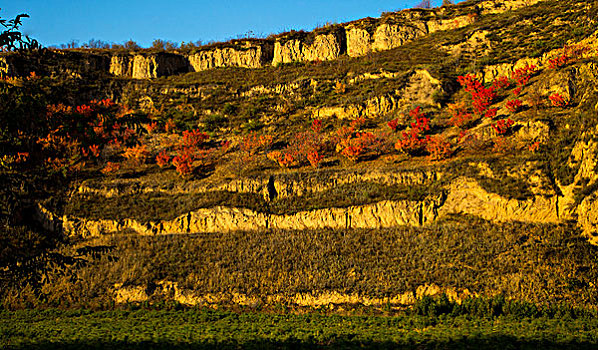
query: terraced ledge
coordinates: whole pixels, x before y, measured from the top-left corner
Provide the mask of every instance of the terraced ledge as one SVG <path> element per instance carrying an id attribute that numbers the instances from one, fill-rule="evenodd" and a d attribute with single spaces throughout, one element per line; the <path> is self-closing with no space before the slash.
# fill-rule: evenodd
<path id="1" fill-rule="evenodd" d="M 95 186 L 87 181 L 83 183 L 74 191 L 79 194 L 90 194 L 102 196 L 107 198 L 144 193 L 161 193 L 170 195 L 196 193 L 205 193 L 221 191 L 258 194 L 268 201 L 274 198 L 284 198 L 328 191 L 333 188 L 347 184 L 361 182 L 370 182 L 388 186 L 399 185 L 425 185 L 434 183 L 442 179 L 444 175 L 440 172 L 429 170 L 422 170 L 418 171 L 385 171 L 355 172 L 322 172 L 314 176 L 305 176 L 301 174 L 278 174 L 238 179 L 216 183 L 198 182 L 200 181 L 189 182 L 184 185 L 171 188 L 169 184 L 152 182 L 146 185 L 136 179 L 130 180 L 117 180 L 109 186 L 103 185 Z"/>
<path id="2" fill-rule="evenodd" d="M 421 201 L 385 201 L 369 205 L 357 206 L 345 208 L 331 208 L 300 212 L 289 215 L 279 215 L 257 212 L 249 209 L 218 206 L 213 208 L 200 209 L 180 216 L 174 219 L 154 222 L 141 222 L 132 219 L 114 220 L 105 219 L 95 220 L 73 217 L 62 217 L 57 224 L 51 217 L 45 222 L 54 222 L 47 227 L 61 227 L 64 234 L 70 236 L 92 237 L 104 234 L 125 231 L 133 231 L 141 235 L 183 234 L 201 232 L 215 232 L 250 231 L 264 229 L 292 229 L 296 230 L 330 228 L 334 229 L 355 228 L 386 228 L 404 225 L 411 226 L 420 226 L 434 221 L 438 216 L 437 210 L 442 203 L 443 197 Z"/>
<path id="3" fill-rule="evenodd" d="M 382 201 L 371 204 L 341 208 L 327 208 L 280 215 L 243 208 L 234 208 L 223 206 L 199 209 L 179 216 L 171 220 L 164 220 L 143 222 L 133 219 L 91 219 L 73 216 L 58 217 L 41 205 L 38 211 L 39 219 L 48 229 L 61 230 L 66 236 L 92 237 L 110 233 L 131 231 L 143 235 L 183 234 L 205 232 L 251 231 L 269 229 L 301 230 L 329 228 L 334 229 L 375 229 L 402 226 L 421 226 L 433 223 L 438 219 L 453 214 L 472 215 L 496 222 L 520 221 L 530 223 L 556 223 L 572 219 L 574 212 L 559 205 L 562 199 L 557 196 L 537 196 L 524 200 L 508 199 L 486 191 L 474 179 L 460 178 L 450 183 L 445 192 L 434 197 L 430 196 L 421 201 L 410 200 Z M 592 213 L 576 213 L 585 217 Z M 583 221 L 583 217 L 577 219 Z"/>
<path id="4" fill-rule="evenodd" d="M 255 307 L 261 305 L 293 305 L 303 307 L 316 307 L 334 305 L 359 305 L 381 307 L 390 305 L 397 306 L 411 305 L 424 296 L 434 296 L 445 294 L 452 301 L 460 301 L 466 298 L 475 296 L 467 289 L 458 290 L 454 288 L 443 289 L 436 285 L 421 285 L 414 290 L 388 297 L 369 297 L 355 293 L 349 294 L 336 291 L 329 291 L 306 293 L 298 293 L 294 295 L 268 295 L 260 297 L 247 295 L 239 293 L 218 293 L 200 294 L 192 290 L 180 288 L 176 282 L 160 281 L 150 294 L 145 286 L 124 286 L 120 284 L 114 285 L 114 301 L 119 304 L 142 302 L 155 298 L 167 297 L 184 305 L 195 306 L 223 305 L 231 303 L 242 306 Z"/>

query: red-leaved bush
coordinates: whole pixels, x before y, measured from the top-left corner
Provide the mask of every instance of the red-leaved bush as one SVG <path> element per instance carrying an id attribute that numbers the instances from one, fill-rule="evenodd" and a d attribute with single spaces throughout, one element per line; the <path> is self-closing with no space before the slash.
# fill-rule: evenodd
<path id="1" fill-rule="evenodd" d="M 387 123 L 388 127 L 394 132 L 396 132 L 398 128 L 398 118 L 395 118 Z"/>
<path id="2" fill-rule="evenodd" d="M 249 161 L 253 160 L 258 153 L 266 151 L 270 148 L 273 143 L 273 136 L 269 135 L 259 135 L 255 132 L 252 132 L 245 136 L 240 144 L 240 148 L 244 155 L 245 160 Z"/>
<path id="3" fill-rule="evenodd" d="M 535 153 L 539 150 L 540 146 L 540 142 L 538 141 L 535 142 L 528 146 L 528 148 L 530 152 Z"/>
<path id="4" fill-rule="evenodd" d="M 413 154 L 422 150 L 425 146 L 426 140 L 423 136 L 424 132 L 430 130 L 429 119 L 421 112 L 421 108 L 419 106 L 410 112 L 410 114 L 415 120 L 412 124 L 408 132 L 403 131 L 402 138 L 395 144 L 395 148 L 399 151 Z"/>
<path id="5" fill-rule="evenodd" d="M 308 152 L 307 158 L 310 164 L 313 168 L 317 168 L 321 162 L 324 158 L 324 156 L 320 154 L 319 153 L 319 152 L 315 150 L 309 153 Z"/>
<path id="6" fill-rule="evenodd" d="M 267 157 L 271 160 L 277 163 L 280 167 L 287 168 L 299 165 L 299 163 L 296 158 L 296 155 L 293 154 L 293 152 L 287 150 L 285 151 L 277 151 L 279 150 L 268 153 Z"/>
<path id="7" fill-rule="evenodd" d="M 550 94 L 549 98 L 553 106 L 558 107 L 564 107 L 568 105 L 568 103 L 563 96 L 557 93 L 555 93 L 551 95 Z"/>
<path id="8" fill-rule="evenodd" d="M 511 75 L 511 79 L 515 81 L 518 87 L 522 87 L 526 85 L 531 77 L 535 72 L 537 68 L 535 65 L 529 65 L 529 64 L 524 67 L 520 68 L 514 70 Z"/>
<path id="9" fill-rule="evenodd" d="M 452 117 L 449 119 L 448 123 L 449 125 L 461 128 L 472 120 L 472 117 L 464 103 L 457 103 L 448 105 L 448 110 Z"/>
<path id="10" fill-rule="evenodd" d="M 510 87 L 511 83 L 509 79 L 507 77 L 503 76 L 496 78 L 493 82 L 492 87 L 493 87 L 495 91 L 502 90 L 507 88 Z"/>
<path id="11" fill-rule="evenodd" d="M 172 163 L 175 167 L 177 172 L 182 176 L 187 176 L 191 174 L 193 170 L 193 159 L 191 155 L 187 153 L 182 153 L 177 155 L 172 159 Z"/>
<path id="12" fill-rule="evenodd" d="M 130 147 L 124 149 L 123 157 L 128 160 L 130 165 L 134 167 L 139 166 L 145 162 L 149 156 L 149 152 L 145 144 L 137 144 L 137 145 Z"/>
<path id="13" fill-rule="evenodd" d="M 499 135 L 503 135 L 507 133 L 514 124 L 514 121 L 509 118 L 509 119 L 504 120 L 506 119 L 498 120 L 495 125 L 493 122 L 492 127 Z"/>
<path id="14" fill-rule="evenodd" d="M 166 151 L 161 151 L 156 157 L 156 162 L 158 166 L 162 168 L 168 166 L 170 163 L 170 157 Z"/>
<path id="15" fill-rule="evenodd" d="M 450 143 L 445 140 L 443 136 L 437 135 L 432 137 L 428 136 L 426 140 L 426 149 L 428 156 L 430 160 L 440 160 L 445 159 L 451 156 L 452 152 L 452 147 Z"/>
<path id="16" fill-rule="evenodd" d="M 318 119 L 314 119 L 316 120 L 313 120 L 311 126 L 311 130 L 316 133 L 320 133 L 322 130 L 322 121 Z"/>
<path id="17" fill-rule="evenodd" d="M 458 77 L 458 80 L 462 87 L 464 87 L 465 91 L 469 92 L 472 98 L 472 106 L 477 115 L 483 116 L 490 117 L 492 113 L 488 114 L 488 109 L 496 97 L 495 87 L 486 88 L 473 74 L 469 74 L 467 75 Z"/>
<path id="18" fill-rule="evenodd" d="M 559 68 L 568 64 L 570 60 L 570 57 L 565 53 L 563 53 L 563 54 L 555 58 L 551 59 L 548 60 L 548 65 L 549 69 L 554 69 Z"/>
<path id="19" fill-rule="evenodd" d="M 506 106 L 509 111 L 514 113 L 521 109 L 522 105 L 522 101 L 518 99 L 513 99 L 515 100 L 511 100 L 507 101 Z"/>

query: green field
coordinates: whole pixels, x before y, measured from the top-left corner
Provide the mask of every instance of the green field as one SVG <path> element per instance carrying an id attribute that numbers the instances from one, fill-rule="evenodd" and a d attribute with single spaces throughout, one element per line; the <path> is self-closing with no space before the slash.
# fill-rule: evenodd
<path id="1" fill-rule="evenodd" d="M 137 309 L 95 312 L 89 311 L 33 310 L 0 313 L 0 346 L 4 349 L 173 349 L 190 348 L 194 349 L 215 348 L 239 349 L 320 348 L 340 349 L 377 348 L 455 349 L 589 349 L 598 347 L 598 320 L 595 313 L 568 308 L 542 307 L 496 299 L 471 299 L 458 306 L 441 298 L 421 300 L 412 310 L 402 311 L 392 316 L 376 315 L 356 316 L 329 315 L 326 310 L 310 310 L 309 314 L 300 311 L 292 314 L 260 311 L 239 312 L 204 309 L 170 310 L 153 310 Z"/>

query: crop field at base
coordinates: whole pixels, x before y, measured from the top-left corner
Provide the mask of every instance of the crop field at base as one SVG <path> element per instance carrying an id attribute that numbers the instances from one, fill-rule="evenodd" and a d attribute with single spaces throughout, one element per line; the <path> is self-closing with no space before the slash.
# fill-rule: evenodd
<path id="1" fill-rule="evenodd" d="M 545 311 L 530 311 L 529 305 L 522 305 L 516 310 L 506 302 L 495 316 L 477 316 L 473 309 L 459 308 L 456 304 L 438 302 L 420 302 L 414 311 L 392 316 L 375 315 L 361 316 L 326 315 L 322 310 L 313 310 L 308 314 L 286 314 L 226 311 L 207 309 L 169 310 L 122 310 L 94 312 L 90 311 L 32 310 L 0 313 L 0 346 L 4 349 L 93 349 L 99 348 L 122 349 L 277 349 L 286 348 L 359 349 L 363 348 L 474 349 L 590 349 L 598 347 L 598 321 L 592 313 L 551 314 Z M 487 307 L 493 303 L 487 300 L 478 304 Z"/>

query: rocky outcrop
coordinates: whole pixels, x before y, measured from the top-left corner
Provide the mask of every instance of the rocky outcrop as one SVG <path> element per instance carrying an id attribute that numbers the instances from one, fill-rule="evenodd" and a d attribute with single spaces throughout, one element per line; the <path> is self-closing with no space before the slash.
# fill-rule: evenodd
<path id="1" fill-rule="evenodd" d="M 241 93 L 241 97 L 251 97 L 263 95 L 294 95 L 297 91 L 310 85 L 310 81 L 306 80 L 304 81 L 299 81 L 291 83 L 282 84 L 278 84 L 273 86 L 267 86 L 261 85 L 252 87 L 248 90 Z"/>
<path id="2" fill-rule="evenodd" d="M 583 199 L 583 200 L 577 209 L 578 223 L 580 227 L 593 245 L 598 245 L 598 193 L 594 192 L 589 196 Z"/>
<path id="3" fill-rule="evenodd" d="M 467 15 L 458 16 L 451 18 L 435 18 L 427 21 L 426 26 L 429 33 L 433 33 L 433 32 L 449 30 L 461 28 L 471 24 L 475 22 L 476 16 L 473 14 L 469 14 Z"/>
<path id="4" fill-rule="evenodd" d="M 359 57 L 364 56 L 368 54 L 372 51 L 371 44 L 371 36 L 367 29 L 359 28 L 354 25 L 350 25 L 346 27 L 346 34 L 347 52 L 348 56 L 353 57 Z"/>
<path id="5" fill-rule="evenodd" d="M 502 76 L 509 77 L 515 69 L 522 68 L 528 65 L 533 65 L 539 68 L 547 68 L 549 60 L 561 56 L 564 52 L 564 48 L 548 51 L 540 57 L 534 58 L 523 58 L 513 63 L 505 63 L 494 65 L 484 66 L 482 77 L 485 83 L 490 83 L 495 79 Z M 591 36 L 574 44 L 570 44 L 569 48 L 579 47 L 583 49 L 580 58 L 584 59 L 594 57 L 598 54 L 598 31 Z M 595 80 L 596 74 L 596 67 L 595 63 L 588 63 L 580 67 L 580 76 L 593 77 Z M 588 86 L 587 82 L 580 82 Z"/>
<path id="6" fill-rule="evenodd" d="M 406 87 L 399 93 L 404 104 L 411 104 L 438 105 L 438 96 L 441 96 L 444 92 L 443 86 L 441 81 L 433 76 L 425 69 L 415 70 L 410 77 Z"/>
<path id="7" fill-rule="evenodd" d="M 328 174 L 318 177 L 305 178 L 305 179 L 280 176 L 273 177 L 271 183 L 276 194 L 276 197 L 285 198 L 296 196 L 303 196 L 315 193 L 321 193 L 346 184 L 367 182 L 390 186 L 407 185 L 407 186 L 428 185 L 432 184 L 441 180 L 442 174 L 435 171 L 414 171 L 396 172 L 372 171 L 371 172 L 361 173 Z"/>
<path id="8" fill-rule="evenodd" d="M 519 221 L 533 223 L 557 223 L 561 222 L 561 218 L 559 214 L 559 196 L 553 196 L 549 197 L 541 196 L 535 196 L 527 200 L 506 199 L 497 194 L 487 192 L 475 181 L 467 178 L 463 178 L 452 183 L 448 190 L 447 198 L 439 212 L 440 216 L 451 214 L 464 214 L 477 216 L 487 220 L 496 222 Z"/>
<path id="9" fill-rule="evenodd" d="M 476 5 L 479 10 L 480 14 L 496 14 L 518 9 L 529 6 L 531 6 L 544 0 L 511 0 L 507 1 L 501 0 L 491 0 L 487 1 L 482 1 L 476 4 Z"/>
<path id="10" fill-rule="evenodd" d="M 537 3 L 539 0 L 515 0 L 511 1 L 484 1 L 472 6 L 468 14 L 445 16 L 446 8 L 442 8 L 431 11 L 419 10 L 405 11 L 389 14 L 378 20 L 370 18 L 349 23 L 345 25 L 347 54 L 351 57 L 360 57 L 372 52 L 389 50 L 401 46 L 422 36 L 436 32 L 461 28 L 469 25 L 475 22 L 479 15 L 494 14 L 517 9 Z"/>
<path id="11" fill-rule="evenodd" d="M 159 281 L 150 288 L 138 285 L 130 286 L 124 286 L 120 283 L 114 285 L 113 294 L 114 301 L 119 304 L 141 302 L 151 300 L 173 300 L 181 304 L 191 306 L 204 306 L 228 304 L 233 304 L 250 307 L 254 307 L 262 305 L 293 305 L 303 307 L 316 307 L 334 305 L 360 305 L 378 307 L 391 305 L 402 306 L 411 305 L 425 296 L 437 296 L 443 294 L 447 296 L 449 300 L 459 302 L 474 295 L 468 289 L 444 288 L 434 284 L 418 286 L 414 291 L 407 291 L 400 294 L 384 297 L 370 297 L 355 293 L 347 294 L 336 291 L 308 292 L 291 295 L 278 294 L 274 295 L 251 296 L 235 292 L 225 293 L 206 293 L 202 294 L 190 289 L 181 288 L 178 283 L 169 281 Z"/>
<path id="12" fill-rule="evenodd" d="M 562 206 L 567 209 L 568 214 L 576 216 L 578 223 L 584 234 L 592 239 L 594 243 L 598 243 L 598 234 L 596 210 L 597 203 L 596 200 L 598 192 L 594 190 L 581 200 L 581 203 L 576 203 L 577 193 L 583 190 L 587 191 L 598 184 L 598 174 L 595 169 L 598 169 L 598 142 L 594 140 L 592 136 L 598 133 L 598 129 L 595 130 L 581 135 L 581 140 L 574 146 L 570 157 L 568 166 L 576 170 L 575 177 L 571 184 L 564 185 L 557 181 L 564 198 Z"/>
<path id="13" fill-rule="evenodd" d="M 38 207 L 38 219 L 47 230 L 62 231 L 67 235 L 86 237 L 125 231 L 146 235 L 165 234 L 181 234 L 199 232 L 215 232 L 248 231 L 266 229 L 286 229 L 290 230 L 364 228 L 372 229 L 402 226 L 419 226 L 433 223 L 439 218 L 454 214 L 475 216 L 494 222 L 520 221 L 530 223 L 549 223 L 556 224 L 575 219 L 583 231 L 594 243 L 598 243 L 598 191 L 577 200 L 580 188 L 590 188 L 598 182 L 596 171 L 598 143 L 590 141 L 579 143 L 573 150 L 571 158 L 576 165 L 577 173 L 573 182 L 565 187 L 556 182 L 560 189 L 558 193 L 547 188 L 550 181 L 534 164 L 523 164 L 519 169 L 509 169 L 507 176 L 528 181 L 532 195 L 529 199 L 510 199 L 484 189 L 477 180 L 467 177 L 457 178 L 444 187 L 443 193 L 421 201 L 384 201 L 373 204 L 340 208 L 328 208 L 278 215 L 241 208 L 219 207 L 201 209 L 182 215 L 172 220 L 141 222 L 132 219 L 116 220 L 96 220 L 74 217 L 58 217 L 42 205 Z M 374 173 L 340 177 L 327 177 L 320 182 L 282 177 L 225 184 L 211 189 L 258 193 L 270 200 L 275 197 L 308 196 L 313 193 L 326 191 L 334 187 L 355 181 L 368 181 L 388 184 L 429 184 L 440 180 L 440 174 L 420 172 L 390 174 Z M 493 170 L 479 163 L 480 177 L 495 178 Z"/>
<path id="14" fill-rule="evenodd" d="M 287 63 L 307 61 L 317 61 L 315 60 L 326 61 L 336 59 L 344 52 L 344 31 L 336 30 L 330 33 L 316 34 L 310 34 L 302 37 L 294 38 L 285 37 L 277 39 L 274 45 L 274 53 L 272 63 L 275 66 L 283 63 Z"/>
<path id="15" fill-rule="evenodd" d="M 410 74 L 405 86 L 401 89 L 394 90 L 395 92 L 371 98 L 360 104 L 319 108 L 312 111 L 313 118 L 323 118 L 354 119 L 359 117 L 372 118 L 388 115 L 413 104 L 432 105 L 437 105 L 437 98 L 442 95 L 443 91 L 442 83 L 431 75 L 427 70 L 416 70 Z"/>
<path id="16" fill-rule="evenodd" d="M 135 79 L 143 79 L 156 78 L 162 76 L 167 76 L 187 72 L 189 71 L 189 61 L 183 56 L 174 54 L 162 53 L 157 54 L 117 55 L 111 57 L 109 72 L 114 75 L 123 77 L 127 77 Z"/>
<path id="17" fill-rule="evenodd" d="M 385 95 L 374 97 L 360 104 L 344 106 L 326 107 L 318 108 L 312 111 L 313 118 L 324 119 L 332 118 L 345 119 L 354 119 L 359 117 L 372 118 L 383 116 L 400 109 L 405 103 L 395 94 L 388 94 Z"/>
<path id="18" fill-rule="evenodd" d="M 357 228 L 377 228 L 394 227 L 403 225 L 414 226 L 420 226 L 434 221 L 437 217 L 437 210 L 442 201 L 441 197 L 420 202 L 412 201 L 385 201 L 374 204 L 344 208 L 331 208 L 308 211 L 287 215 L 278 215 L 256 212 L 248 209 L 240 208 L 216 207 L 197 210 L 168 221 L 142 223 L 132 219 L 118 220 L 89 220 L 84 218 L 62 217 L 62 229 L 64 234 L 69 236 L 90 237 L 116 232 L 129 231 L 144 235 L 169 234 L 181 234 L 201 232 L 216 232 L 249 231 L 264 229 L 288 229 L 297 230 L 329 228 L 334 229 Z"/>
<path id="19" fill-rule="evenodd" d="M 274 54 L 274 48 L 271 42 L 267 41 L 259 42 L 248 42 L 238 43 L 234 46 L 204 50 L 189 55 L 188 59 L 193 71 L 201 71 L 214 68 L 223 67 L 234 67 L 257 68 L 262 67 L 272 61 Z"/>
<path id="20" fill-rule="evenodd" d="M 425 23 L 417 23 L 417 22 L 410 25 L 396 24 L 382 24 L 377 27 L 373 35 L 372 51 L 384 51 L 399 47 L 419 37 L 426 35 L 428 32 Z"/>
<path id="21" fill-rule="evenodd" d="M 0 56 L 0 78 L 9 77 L 16 75 L 14 65 L 10 56 Z"/>
<path id="22" fill-rule="evenodd" d="M 94 220 L 72 217 L 63 217 L 60 225 L 66 235 L 88 237 L 115 232 L 128 231 L 146 235 L 165 234 L 181 234 L 199 232 L 215 232 L 248 231 L 264 229 L 277 229 L 300 230 L 329 228 L 333 229 L 362 228 L 372 229 L 402 226 L 419 226 L 432 223 L 439 218 L 452 214 L 473 215 L 494 222 L 520 221 L 531 223 L 557 223 L 571 219 L 571 212 L 564 204 L 563 196 L 542 192 L 526 200 L 509 199 L 487 191 L 472 178 L 458 178 L 448 186 L 443 194 L 420 201 L 384 201 L 373 204 L 340 208 L 327 208 L 282 215 L 264 213 L 242 208 L 219 207 L 200 209 L 180 216 L 174 219 L 155 222 L 140 222 L 131 219 L 119 220 Z M 595 201 L 589 200 L 583 208 L 591 208 L 586 211 L 592 213 Z M 580 222 L 594 225 L 592 214 Z"/>
<path id="23" fill-rule="evenodd" d="M 375 29 L 371 33 L 372 23 L 367 23 L 368 27 L 364 28 L 361 22 L 349 24 L 345 27 L 347 54 L 351 57 L 358 57 L 366 55 L 371 52 L 383 51 L 393 49 L 424 35 L 428 34 L 426 23 L 417 21 L 413 22 L 407 21 L 395 24 L 389 23 L 381 23 L 376 25 Z"/>
<path id="24" fill-rule="evenodd" d="M 377 72 L 369 73 L 365 73 L 351 78 L 348 82 L 350 84 L 354 84 L 363 81 L 369 80 L 388 79 L 396 79 L 403 76 L 405 74 L 401 72 L 391 72 L 383 70 Z"/>
<path id="25" fill-rule="evenodd" d="M 83 52 L 52 50 L 43 50 L 22 54 L 17 52 L 0 54 L 0 77 L 28 77 L 30 73 L 35 72 L 37 76 L 70 76 L 79 77 L 83 74 L 101 74 L 107 72 L 109 68 L 110 61 L 109 57 L 99 54 Z"/>

